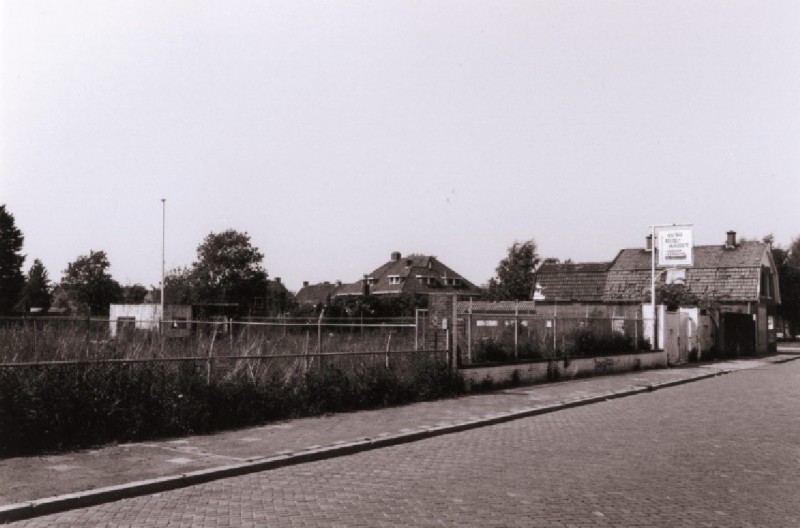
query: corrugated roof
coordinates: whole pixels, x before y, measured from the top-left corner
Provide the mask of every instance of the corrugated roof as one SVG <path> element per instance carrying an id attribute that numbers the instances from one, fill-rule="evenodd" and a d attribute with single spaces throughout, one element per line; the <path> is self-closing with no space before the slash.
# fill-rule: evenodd
<path id="1" fill-rule="evenodd" d="M 513 313 L 517 311 L 520 313 L 531 312 L 535 311 L 535 301 L 477 301 L 458 301 L 456 310 L 460 313 L 467 313 L 471 308 L 474 313 Z"/>

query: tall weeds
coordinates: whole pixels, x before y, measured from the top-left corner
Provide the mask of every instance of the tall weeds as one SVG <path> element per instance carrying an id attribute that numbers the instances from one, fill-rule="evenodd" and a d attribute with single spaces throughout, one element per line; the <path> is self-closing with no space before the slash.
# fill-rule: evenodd
<path id="1" fill-rule="evenodd" d="M 255 331 L 220 337 L 201 333 L 186 339 L 168 339 L 151 332 L 135 332 L 126 338 L 112 340 L 87 324 L 64 327 L 38 327 L 34 348 L 29 328 L 0 328 L 0 362 L 32 363 L 44 361 L 93 360 L 89 363 L 54 365 L 31 365 L 0 368 L 0 458 L 145 439 L 204 433 L 294 417 L 399 404 L 454 395 L 463 391 L 463 380 L 448 368 L 442 355 L 425 354 L 393 355 L 387 368 L 384 355 L 305 357 L 306 353 L 314 353 L 317 342 L 301 332 Z M 388 341 L 386 332 L 367 332 L 368 340 L 360 343 L 356 335 L 327 335 L 324 347 L 336 345 L 356 351 L 381 351 Z M 144 361 L 136 363 L 115 363 L 108 359 L 135 359 L 180 358 L 189 356 L 214 358 L 212 363 L 192 361 Z M 274 355 L 283 357 L 247 359 L 260 355 Z"/>

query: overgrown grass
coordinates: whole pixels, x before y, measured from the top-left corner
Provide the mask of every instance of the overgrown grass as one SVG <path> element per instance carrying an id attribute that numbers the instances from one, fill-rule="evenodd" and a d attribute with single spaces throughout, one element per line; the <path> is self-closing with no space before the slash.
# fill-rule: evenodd
<path id="1" fill-rule="evenodd" d="M 574 357 L 587 357 L 614 354 L 627 354 L 650 349 L 650 343 L 641 337 L 636 343 L 633 337 L 620 332 L 602 331 L 595 328 L 577 328 L 564 333 L 557 341 L 558 347 L 554 347 L 552 339 L 543 343 L 539 336 L 522 335 L 517 339 L 516 354 L 513 333 L 507 331 L 493 336 L 481 338 L 473 344 L 473 363 L 505 362 L 515 359 L 551 359 L 565 356 Z"/>
<path id="2" fill-rule="evenodd" d="M 30 322 L 0 327 L 0 363 L 33 363 L 51 361 L 91 361 L 79 364 L 0 367 L 0 457 L 37 453 L 120 442 L 202 433 L 260 424 L 286 418 L 393 405 L 455 395 L 464 391 L 463 379 L 448 368 L 442 353 L 391 354 L 388 367 L 383 353 L 346 356 L 316 356 L 320 342 L 323 352 L 375 352 L 413 349 L 413 333 L 387 329 L 327 331 L 318 336 L 315 329 L 248 326 L 226 335 L 200 331 L 187 338 L 168 338 L 151 331 L 137 331 L 110 340 L 107 323 L 83 322 L 39 322 L 36 327 Z M 212 361 L 153 361 L 189 357 L 211 357 Z M 271 358 L 231 359 L 222 356 L 261 356 L 280 356 Z M 115 363 L 119 359 L 143 361 L 138 363 Z"/>
<path id="3" fill-rule="evenodd" d="M 36 366 L 0 369 L 0 456 L 4 457 L 160 437 L 205 433 L 225 429 L 259 424 L 286 418 L 392 405 L 455 395 L 463 391 L 463 380 L 439 359 L 426 356 L 414 356 L 397 361 L 388 368 L 378 362 L 346 370 L 335 364 L 318 365 L 307 372 L 266 370 L 256 373 L 248 369 L 228 370 L 207 380 L 205 367 L 194 364 L 152 363 L 121 364 L 104 362 L 78 365 Z"/>

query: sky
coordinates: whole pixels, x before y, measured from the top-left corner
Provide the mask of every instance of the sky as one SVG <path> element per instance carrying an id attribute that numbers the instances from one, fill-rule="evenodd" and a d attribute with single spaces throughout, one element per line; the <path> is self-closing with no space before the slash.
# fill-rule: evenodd
<path id="1" fill-rule="evenodd" d="M 540 256 L 586 262 L 609 261 L 623 248 L 642 246 L 652 224 L 692 223 L 695 244 L 723 244 L 728 229 L 751 238 L 773 233 L 778 244 L 788 245 L 800 228 L 800 1 L 526 0 L 243 1 L 173 0 L 4 0 L 0 7 L 0 197 L 24 234 L 25 272 L 38 257 L 56 282 L 69 262 L 91 250 L 107 252 L 113 277 L 123 284 L 159 285 L 163 234 L 166 270 L 191 265 L 205 236 L 229 229 L 244 231 L 265 255 L 264 268 L 295 291 L 306 281 L 354 281 L 386 262 L 393 251 L 433 255 L 477 285 L 487 282 L 513 242 L 535 239 Z"/>

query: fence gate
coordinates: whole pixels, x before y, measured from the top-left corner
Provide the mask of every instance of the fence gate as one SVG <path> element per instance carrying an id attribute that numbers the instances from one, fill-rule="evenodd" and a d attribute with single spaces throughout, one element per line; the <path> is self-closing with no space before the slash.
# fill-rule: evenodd
<path id="1" fill-rule="evenodd" d="M 689 314 L 681 312 L 667 312 L 665 316 L 665 350 L 667 355 L 667 359 L 670 364 L 682 364 L 688 362 L 688 355 L 691 331 L 690 326 L 692 322 Z"/>

